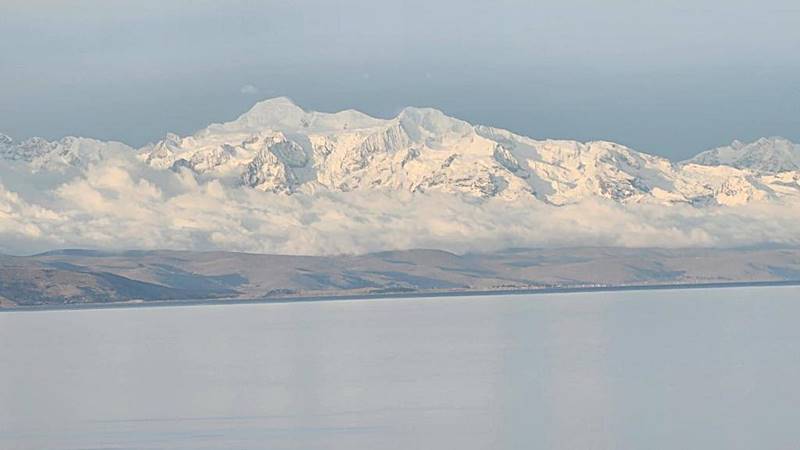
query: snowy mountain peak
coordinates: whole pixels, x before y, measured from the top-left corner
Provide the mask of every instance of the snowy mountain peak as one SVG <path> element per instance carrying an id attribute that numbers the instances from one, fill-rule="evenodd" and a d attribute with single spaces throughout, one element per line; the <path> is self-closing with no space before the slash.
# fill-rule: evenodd
<path id="1" fill-rule="evenodd" d="M 782 196 L 800 196 L 800 184 L 795 177 L 776 178 L 726 165 L 719 167 L 694 164 L 677 165 L 664 158 L 639 152 L 612 142 L 597 141 L 584 143 L 565 140 L 536 140 L 501 129 L 472 125 L 433 108 L 406 107 L 393 119 L 378 119 L 354 110 L 327 113 L 304 110 L 286 97 L 280 97 L 260 102 L 233 122 L 212 125 L 190 137 L 169 136 L 163 141 L 142 150 L 140 159 L 157 169 L 190 170 L 200 178 L 227 180 L 260 190 L 288 194 L 326 189 L 345 192 L 363 190 L 403 191 L 423 194 L 431 192 L 466 195 L 470 197 L 516 199 L 529 196 L 553 205 L 578 203 L 588 198 L 599 197 L 623 203 L 655 202 L 665 204 L 683 203 L 697 206 L 716 205 L 733 205 Z M 761 156 L 770 152 L 783 155 L 791 143 L 781 138 L 767 138 L 752 144 L 733 143 L 726 152 L 750 152 Z"/>
<path id="2" fill-rule="evenodd" d="M 188 137 L 168 133 L 163 140 L 140 149 L 137 153 L 122 144 L 69 137 L 53 143 L 36 137 L 17 144 L 7 137 L 0 137 L 0 157 L 32 171 L 79 171 L 116 157 L 133 159 L 153 170 L 169 170 L 194 177 L 198 181 L 216 181 L 235 187 L 247 187 L 281 194 L 364 191 L 453 194 L 483 199 L 494 198 L 509 200 L 532 198 L 553 205 L 575 204 L 596 197 L 623 203 L 687 204 L 696 206 L 744 204 L 748 202 L 788 197 L 800 199 L 800 153 L 798 146 L 783 138 L 764 138 L 748 144 L 735 141 L 727 146 L 705 152 L 682 165 L 606 141 L 537 140 L 497 128 L 469 124 L 433 108 L 407 107 L 392 119 L 374 118 L 354 110 L 329 113 L 305 110 L 284 96 L 262 101 L 233 121 L 212 125 Z"/>
<path id="3" fill-rule="evenodd" d="M 473 127 L 469 123 L 448 116 L 441 111 L 433 108 L 405 107 L 399 114 L 396 119 L 408 130 L 422 131 L 434 135 L 442 135 L 450 133 L 456 133 L 462 135 L 473 132 Z"/>
<path id="4" fill-rule="evenodd" d="M 222 124 L 211 125 L 200 133 L 252 133 L 267 130 L 283 131 L 293 133 L 326 132 L 375 127 L 381 125 L 386 122 L 380 119 L 376 119 L 355 110 L 347 110 L 335 113 L 327 113 L 305 110 L 286 97 L 278 97 L 258 102 L 248 111 L 233 121 Z"/>
<path id="5" fill-rule="evenodd" d="M 124 144 L 116 142 L 104 142 L 86 138 L 68 136 L 52 142 L 39 137 L 30 138 L 18 143 L 0 138 L 0 156 L 4 159 L 28 164 L 33 171 L 49 170 L 62 171 L 72 167 L 86 168 L 89 164 L 114 157 L 125 156 L 133 153 L 133 149 Z"/>
<path id="6" fill-rule="evenodd" d="M 287 97 L 274 97 L 276 98 L 267 99 L 256 103 L 250 110 L 243 114 L 240 118 L 244 117 L 252 119 L 269 119 L 279 115 L 294 114 L 304 115 L 306 112 L 293 101 Z"/>
<path id="7" fill-rule="evenodd" d="M 255 107 L 265 108 L 272 107 L 289 107 L 300 108 L 293 100 L 286 96 L 279 96 L 260 101 L 256 103 Z"/>
<path id="8" fill-rule="evenodd" d="M 12 138 L 9 136 L 2 133 L 0 133 L 0 146 L 10 146 L 14 142 Z"/>
<path id="9" fill-rule="evenodd" d="M 684 163 L 713 166 L 725 165 L 764 173 L 775 173 L 800 170 L 800 146 L 782 137 L 765 137 L 750 143 L 743 143 L 737 140 L 726 146 L 713 149 L 701 153 Z"/>
<path id="10" fill-rule="evenodd" d="M 302 126 L 303 119 L 308 114 L 287 97 L 278 97 L 271 99 L 265 100 L 255 104 L 250 110 L 243 114 L 233 122 L 229 122 L 227 125 L 235 124 L 241 128 L 257 129 L 262 128 L 278 128 Z"/>

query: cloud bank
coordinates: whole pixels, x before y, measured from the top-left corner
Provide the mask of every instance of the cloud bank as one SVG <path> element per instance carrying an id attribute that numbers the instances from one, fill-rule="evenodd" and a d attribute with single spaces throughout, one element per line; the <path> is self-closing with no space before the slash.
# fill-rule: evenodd
<path id="1" fill-rule="evenodd" d="M 251 84 L 245 84 L 247 85 L 243 85 L 240 89 L 240 93 L 244 95 L 254 95 L 259 93 L 259 89 L 255 86 Z"/>
<path id="2" fill-rule="evenodd" d="M 325 191 L 290 196 L 225 185 L 216 180 L 199 182 L 190 171 L 157 171 L 132 161 L 116 160 L 94 165 L 80 172 L 20 177 L 17 171 L 0 169 L 0 253 L 27 254 L 59 248 L 222 250 L 247 252 L 314 255 L 370 252 L 389 249 L 434 248 L 457 252 L 484 251 L 513 247 L 594 246 L 653 247 L 723 247 L 766 244 L 800 244 L 797 224 L 800 220 L 800 208 L 775 202 L 751 203 L 742 207 L 694 208 L 690 206 L 626 205 L 595 198 L 575 205 L 553 207 L 530 197 L 512 202 L 500 199 L 480 200 L 446 194 L 414 194 L 406 192 L 359 191 L 342 193 Z"/>

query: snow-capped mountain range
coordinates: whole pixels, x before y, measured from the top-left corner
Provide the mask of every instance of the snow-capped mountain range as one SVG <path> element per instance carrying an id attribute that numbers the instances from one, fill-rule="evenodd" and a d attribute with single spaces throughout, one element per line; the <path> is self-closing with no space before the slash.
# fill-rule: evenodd
<path id="1" fill-rule="evenodd" d="M 167 135 L 164 139 L 136 150 L 122 143 L 71 137 L 52 142 L 35 138 L 18 143 L 0 134 L 0 252 L 22 254 L 61 248 L 213 250 L 290 254 L 337 254 L 420 248 L 456 251 L 489 251 L 511 247 L 594 246 L 643 247 L 723 247 L 765 244 L 800 245 L 800 147 L 782 138 L 771 138 L 709 150 L 687 161 L 675 162 L 613 143 L 534 139 L 493 127 L 473 125 L 430 108 L 407 108 L 391 119 L 374 118 L 353 110 L 331 113 L 305 111 L 284 97 L 261 102 L 232 122 L 211 125 L 189 136 Z"/>
<path id="2" fill-rule="evenodd" d="M 703 152 L 688 161 L 695 164 L 715 166 L 726 165 L 742 169 L 748 169 L 758 172 L 773 173 L 800 170 L 800 146 L 786 139 L 776 137 L 772 138 L 762 138 L 752 143 L 746 144 L 735 140 L 731 145 L 717 148 Z"/>
<path id="3" fill-rule="evenodd" d="M 9 136 L 0 133 L 0 157 L 8 161 L 19 161 L 27 164 L 29 168 L 35 172 L 44 171 L 56 171 L 63 170 L 68 167 L 85 168 L 90 164 L 131 154 L 133 150 L 128 146 L 118 142 L 107 142 L 86 138 L 69 136 L 59 140 L 51 142 L 37 136 L 16 144 Z"/>
<path id="4" fill-rule="evenodd" d="M 573 204 L 593 196 L 625 203 L 655 202 L 661 204 L 683 203 L 697 206 L 745 204 L 752 201 L 800 196 L 800 146 L 782 138 L 764 138 L 748 145 L 738 142 L 705 152 L 679 164 L 610 142 L 598 141 L 585 143 L 565 140 L 537 140 L 497 128 L 470 124 L 429 108 L 407 108 L 391 119 L 378 119 L 353 110 L 330 113 L 306 111 L 282 96 L 261 102 L 232 122 L 211 125 L 185 138 L 170 133 L 163 140 L 136 150 L 120 143 L 70 137 L 52 143 L 36 137 L 17 144 L 5 135 L 0 135 L 0 155 L 34 172 L 84 169 L 105 159 L 134 156 L 141 163 L 160 170 L 187 171 L 200 180 L 216 179 L 227 185 L 241 185 L 260 190 L 290 195 L 328 190 L 339 192 L 371 190 L 444 193 L 511 200 L 529 196 L 551 205 Z"/>

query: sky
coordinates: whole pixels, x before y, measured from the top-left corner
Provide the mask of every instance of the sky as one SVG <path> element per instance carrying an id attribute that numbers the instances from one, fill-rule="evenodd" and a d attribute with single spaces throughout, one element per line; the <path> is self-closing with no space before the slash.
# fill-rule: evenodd
<path id="1" fill-rule="evenodd" d="M 136 146 L 157 140 L 169 131 L 186 135 L 210 123 L 233 119 L 261 99 L 287 95 L 308 110 L 333 111 L 354 108 L 375 116 L 392 117 L 404 106 L 432 106 L 470 122 L 497 126 L 537 138 L 606 139 L 677 160 L 736 139 L 747 141 L 778 135 L 800 142 L 800 7 L 795 0 L 634 1 L 630 0 L 425 1 L 419 0 L 154 1 L 150 0 L 0 0 L 0 130 L 18 140 L 36 135 L 52 139 L 73 135 L 118 140 Z"/>

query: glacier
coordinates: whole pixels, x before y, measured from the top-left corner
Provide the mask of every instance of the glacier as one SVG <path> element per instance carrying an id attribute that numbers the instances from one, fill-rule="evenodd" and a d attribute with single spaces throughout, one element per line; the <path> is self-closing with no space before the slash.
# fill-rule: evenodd
<path id="1" fill-rule="evenodd" d="M 19 143 L 0 133 L 0 251 L 21 253 L 62 247 L 209 249 L 298 254 L 325 254 L 425 247 L 464 251 L 513 246 L 584 245 L 648 246 L 729 246 L 797 242 L 800 192 L 800 146 L 776 136 L 706 151 L 687 161 L 675 162 L 607 141 L 584 142 L 529 138 L 503 129 L 467 123 L 431 108 L 404 108 L 394 119 L 375 118 L 351 109 L 331 114 L 305 110 L 286 97 L 264 100 L 233 121 L 210 125 L 189 136 L 169 135 L 137 150 L 122 143 L 70 137 L 51 142 L 35 137 Z"/>

